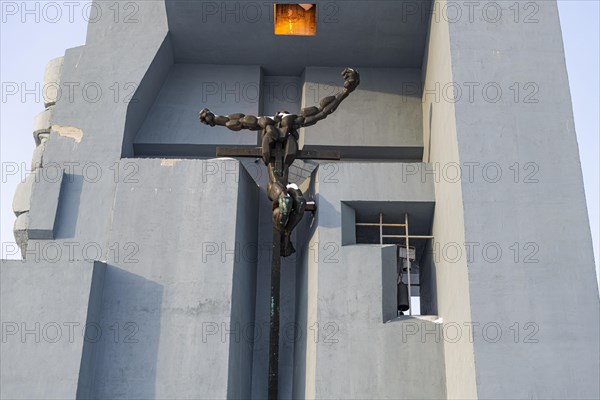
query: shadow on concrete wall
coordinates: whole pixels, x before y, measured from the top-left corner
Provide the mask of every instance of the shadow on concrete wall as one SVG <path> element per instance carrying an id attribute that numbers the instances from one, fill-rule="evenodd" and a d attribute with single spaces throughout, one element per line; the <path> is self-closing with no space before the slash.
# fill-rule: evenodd
<path id="1" fill-rule="evenodd" d="M 325 209 L 331 212 L 339 214 L 331 204 L 318 196 L 315 192 L 317 171 L 316 169 L 313 173 L 308 189 L 306 191 L 305 196 L 310 199 L 316 199 L 318 210 L 314 215 L 310 214 L 296 227 L 296 236 L 303 239 L 298 242 L 297 248 L 298 254 L 296 265 L 295 314 L 295 324 L 298 334 L 294 341 L 293 370 L 293 379 L 292 398 L 297 399 L 305 398 L 307 366 L 306 364 L 307 346 L 309 338 L 309 333 L 307 328 L 308 314 L 308 274 L 311 255 L 310 240 L 316 233 L 316 229 L 322 221 L 319 219 L 320 211 Z"/>
<path id="2" fill-rule="evenodd" d="M 326 228 L 336 228 L 341 229 L 341 214 L 332 203 L 325 199 L 324 197 L 317 194 L 315 198 L 317 206 L 317 211 L 314 217 L 309 214 L 311 221 L 311 225 L 306 237 L 311 237 L 317 225 L 317 215 L 319 216 L 318 221 L 318 226 Z"/>
<path id="3" fill-rule="evenodd" d="M 312 235 L 316 228 L 316 224 L 311 228 L 311 221 L 305 219 L 297 228 L 297 236 L 308 239 L 303 242 L 302 247 L 298 246 L 298 251 L 300 255 L 296 264 L 296 286 L 295 321 L 299 334 L 294 343 L 294 354 L 293 361 L 294 365 L 292 398 L 305 398 L 306 364 L 307 342 L 308 338 L 306 329 L 307 325 L 308 311 L 308 257 L 310 257 L 310 252 L 308 240 Z"/>
<path id="4" fill-rule="evenodd" d="M 161 327 L 161 308 L 164 289 L 162 285 L 126 271 L 116 266 L 108 265 L 106 270 L 99 319 L 89 334 L 89 338 L 86 342 L 86 346 L 95 346 L 95 366 L 91 369 L 92 373 L 91 398 L 155 398 L 157 360 Z M 94 321 L 88 321 L 89 326 Z"/>
<path id="5" fill-rule="evenodd" d="M 122 157 L 132 157 L 134 154 L 133 143 L 136 135 L 141 126 L 165 81 L 167 75 L 173 63 L 173 53 L 170 36 L 168 34 L 161 45 L 149 67 L 132 97 L 127 109 L 122 148 Z"/>
<path id="6" fill-rule="evenodd" d="M 438 315 L 437 296 L 437 291 L 436 266 L 434 254 L 432 247 L 432 241 L 428 240 L 424 252 L 423 250 L 422 260 L 420 266 L 420 275 L 419 279 L 421 284 L 420 289 L 420 305 L 421 315 Z"/>
<path id="7" fill-rule="evenodd" d="M 421 70 L 408 68 L 358 68 L 360 75 L 360 81 L 359 90 L 364 91 L 400 95 L 421 99 L 422 93 Z M 303 83 L 315 91 L 310 85 L 323 85 L 323 94 L 332 95 L 335 93 L 334 88 L 343 86 L 343 77 L 336 74 L 334 70 L 329 68 L 318 74 L 314 73 Z M 320 101 L 311 97 L 311 101 Z M 343 66 L 338 67 L 341 73 Z M 307 104 L 308 107 L 314 104 Z"/>
<path id="8" fill-rule="evenodd" d="M 230 327 L 232 333 L 229 339 L 228 379 L 227 390 L 227 399 L 245 399 L 251 397 L 252 383 L 253 355 L 254 343 L 257 270 L 258 251 L 257 240 L 258 209 L 260 191 L 252 179 L 248 175 L 239 179 L 236 219 L 235 247 L 240 256 L 235 258 L 232 280 L 231 309 Z M 242 169 L 240 173 L 245 174 L 246 170 Z"/>
<path id="9" fill-rule="evenodd" d="M 70 174 L 65 173 L 62 184 L 60 193 L 58 209 L 56 220 L 56 226 L 55 239 L 61 239 L 74 238 L 76 233 L 76 229 L 84 178 L 82 175 Z"/>

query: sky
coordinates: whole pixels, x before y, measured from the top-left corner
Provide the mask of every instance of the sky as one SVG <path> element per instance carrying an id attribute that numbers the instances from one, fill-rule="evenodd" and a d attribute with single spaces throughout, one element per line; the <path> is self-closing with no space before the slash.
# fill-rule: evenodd
<path id="1" fill-rule="evenodd" d="M 49 60 L 63 55 L 66 49 L 82 45 L 85 41 L 89 1 L 61 2 L 12 1 L 0 0 L 2 12 L 0 28 L 0 80 L 2 84 L 2 100 L 0 104 L 0 162 L 2 166 L 2 174 L 0 186 L 0 240 L 2 246 L 1 258 L 19 258 L 19 254 L 8 254 L 6 245 L 14 243 L 12 228 L 15 219 L 11 205 L 16 186 L 27 173 L 34 148 L 32 133 L 33 118 L 45 108 L 36 86 L 42 84 L 45 65 Z M 599 51 L 600 47 L 599 38 L 600 0 L 568 0 L 558 2 L 568 72 L 590 224 L 593 239 L 596 268 L 598 272 L 599 219 L 599 147 L 600 72 Z M 8 88 L 17 85 L 22 96 L 7 96 Z M 18 174 L 10 174 L 13 168 L 17 168 Z"/>

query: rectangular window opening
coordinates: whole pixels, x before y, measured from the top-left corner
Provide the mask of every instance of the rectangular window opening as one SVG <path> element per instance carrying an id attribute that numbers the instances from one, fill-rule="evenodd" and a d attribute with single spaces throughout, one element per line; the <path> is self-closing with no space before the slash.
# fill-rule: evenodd
<path id="1" fill-rule="evenodd" d="M 275 35 L 316 36 L 316 4 L 303 3 L 297 4 L 274 4 L 274 31 Z"/>
<path id="2" fill-rule="evenodd" d="M 397 316 L 437 316 L 437 306 L 435 264 L 433 253 L 433 237 L 431 233 L 433 217 L 433 203 L 375 202 L 342 202 L 341 210 L 342 222 L 342 245 L 377 244 L 384 246 L 395 245 L 395 256 L 391 259 L 386 259 L 387 268 L 393 269 L 393 278 L 386 273 L 386 279 L 394 279 L 396 311 Z M 386 300 L 385 307 L 389 307 L 391 303 Z"/>

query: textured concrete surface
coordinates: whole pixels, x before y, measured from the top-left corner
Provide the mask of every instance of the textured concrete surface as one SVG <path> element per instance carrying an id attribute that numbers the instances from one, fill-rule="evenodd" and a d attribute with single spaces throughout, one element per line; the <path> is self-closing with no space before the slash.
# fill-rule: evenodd
<path id="1" fill-rule="evenodd" d="M 259 96 L 261 84 L 261 75 L 259 66 L 230 66 L 175 64 L 171 69 L 156 99 L 136 136 L 134 145 L 138 153 L 159 152 L 163 154 L 173 154 L 175 146 L 179 145 L 181 155 L 211 156 L 215 154 L 216 144 L 227 145 L 257 145 L 257 133 L 252 131 L 234 132 L 224 127 L 211 127 L 198 123 L 198 111 L 205 107 L 211 109 L 215 114 L 224 115 L 239 113 L 259 115 Z M 194 154 L 189 152 L 190 147 L 194 149 Z M 160 149 L 161 144 L 167 149 Z M 188 154 L 182 153 L 187 150 Z"/>
<path id="2" fill-rule="evenodd" d="M 482 335 L 475 336 L 473 345 L 478 398 L 485 398 L 599 398 L 600 394 L 598 379 L 600 372 L 600 311 L 595 280 L 593 254 L 571 104 L 557 7 L 554 1 L 538 2 L 537 24 L 513 23 L 506 19 L 492 26 L 479 17 L 472 23 L 448 24 L 454 81 L 496 82 L 502 87 L 533 81 L 539 90 L 531 102 L 514 100 L 514 96 L 504 95 L 494 104 L 479 96 L 473 103 L 457 102 L 455 110 L 458 153 L 461 161 L 497 162 L 508 176 L 511 171 L 508 167 L 519 161 L 522 174 L 516 184 L 514 177 L 503 178 L 494 183 L 479 179 L 461 184 L 464 213 L 465 242 L 498 243 L 505 252 L 498 262 L 493 254 L 487 259 L 477 256 L 469 265 L 469 288 L 472 321 L 484 324 L 494 322 L 502 328 L 503 335 L 496 343 Z M 516 257 L 508 247 L 516 244 L 521 251 Z M 536 173 L 529 176 L 526 162 L 535 167 Z M 508 3 L 499 3 L 507 13 Z M 484 45 L 494 51 L 480 51 Z M 490 43 L 489 34 L 498 39 Z M 512 382 L 508 387 L 498 382 Z"/>
<path id="3" fill-rule="evenodd" d="M 64 61 L 64 57 L 58 57 L 48 62 L 46 66 L 43 79 L 44 88 L 43 93 L 44 106 L 48 107 L 55 104 L 61 92 L 60 85 L 60 79 L 62 67 Z"/>
<path id="4" fill-rule="evenodd" d="M 386 151 L 395 153 L 397 158 L 417 161 L 421 159 L 422 135 L 422 119 L 420 81 L 420 69 L 360 68 L 361 82 L 357 89 L 342 103 L 333 115 L 313 126 L 303 129 L 303 142 L 304 146 L 359 147 L 356 151 L 364 158 L 380 158 Z M 314 106 L 324 97 L 336 94 L 342 88 L 343 80 L 340 73 L 344 66 L 335 68 L 307 68 L 304 75 L 302 107 Z M 403 150 L 417 150 L 418 160 L 409 155 L 401 156 Z"/>
<path id="5" fill-rule="evenodd" d="M 30 213 L 26 212 L 19 215 L 15 220 L 13 227 L 13 231 L 16 243 L 21 250 L 22 257 L 25 258 L 27 257 L 27 247 L 29 238 L 28 235 L 29 218 L 29 214 Z"/>
<path id="6" fill-rule="evenodd" d="M 429 36 L 429 47 L 424 67 L 423 132 L 425 147 L 424 160 L 440 171 L 443 166 L 460 163 L 457 140 L 458 140 L 455 104 L 443 98 L 436 88 L 454 81 L 452 70 L 449 25 L 445 19 L 440 19 L 439 23 L 431 24 Z M 466 258 L 440 257 L 441 250 L 437 250 L 437 257 L 433 257 L 436 277 L 437 313 L 448 323 L 458 324 L 465 332 L 456 343 L 445 343 L 444 354 L 446 368 L 447 396 L 454 399 L 477 398 L 473 344 L 466 333 L 471 322 L 470 297 L 468 282 L 468 267 Z M 420 170 L 419 175 L 435 186 L 436 210 L 431 233 L 440 247 L 458 245 L 464 255 L 465 236 L 464 217 L 465 212 L 460 185 L 452 180 L 441 177 L 441 173 L 423 175 L 424 170 Z M 439 7 L 446 3 L 438 2 Z"/>
<path id="7" fill-rule="evenodd" d="M 52 172 L 47 172 L 48 168 L 39 168 L 36 174 L 38 178 L 33 186 L 31 196 L 31 209 L 29 213 L 29 239 L 54 239 L 54 232 L 64 174 L 62 169 L 58 168 L 54 168 Z"/>
<path id="8" fill-rule="evenodd" d="M 103 398 L 174 398 L 198 396 L 216 398 L 249 398 L 251 388 L 252 356 L 254 309 L 256 283 L 256 233 L 258 189 L 235 160 L 180 160 L 138 159 L 139 173 L 136 182 L 122 182 L 116 188 L 114 217 L 110 230 L 109 242 L 115 244 L 119 251 L 111 252 L 102 305 L 102 321 L 109 325 L 115 321 L 131 321 L 134 325 L 136 342 L 123 341 L 116 343 L 109 337 L 99 343 L 97 365 L 93 381 L 93 396 Z M 208 174 L 211 167 L 217 167 L 219 174 Z M 230 171 L 223 179 L 220 171 Z M 164 208 L 169 202 L 171 206 L 168 213 Z"/>
<path id="9" fill-rule="evenodd" d="M 261 92 L 261 115 L 275 115 L 280 111 L 287 111 L 291 113 L 299 113 L 301 109 L 301 105 L 303 81 L 302 76 L 263 76 Z"/>
<path id="10" fill-rule="evenodd" d="M 32 173 L 26 177 L 25 181 L 21 182 L 17 187 L 13 200 L 12 206 L 14 214 L 17 216 L 30 210 L 31 198 L 33 186 L 35 182 L 38 178 L 38 174 Z"/>
<path id="11" fill-rule="evenodd" d="M 41 143 L 40 145 L 36 147 L 33 153 L 32 157 L 31 166 L 31 170 L 34 171 L 38 168 L 42 167 L 43 165 L 43 153 L 45 149 L 45 143 Z"/>
<path id="12" fill-rule="evenodd" d="M 56 263 L 36 259 L 25 261 L 1 261 L 0 266 L 2 333 L 2 341 L 0 345 L 2 356 L 0 383 L 0 397 L 7 399 L 74 399 L 78 393 L 78 387 L 86 383 L 80 374 L 94 367 L 93 353 L 86 349 L 103 332 L 108 335 L 108 326 L 101 326 L 94 305 L 96 299 L 102 296 L 104 265 L 88 261 Z"/>

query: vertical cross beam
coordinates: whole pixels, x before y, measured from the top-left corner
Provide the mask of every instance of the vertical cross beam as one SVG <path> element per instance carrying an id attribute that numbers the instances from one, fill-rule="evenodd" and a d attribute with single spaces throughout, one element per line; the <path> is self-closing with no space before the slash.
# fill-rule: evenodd
<path id="1" fill-rule="evenodd" d="M 273 228 L 272 260 L 271 281 L 270 314 L 269 360 L 268 400 L 277 400 L 278 396 L 278 379 L 279 351 L 280 291 L 280 282 L 281 260 L 280 254 L 281 244 L 281 232 Z"/>
<path id="2" fill-rule="evenodd" d="M 268 395 L 269 400 L 277 400 L 278 396 L 278 377 L 279 355 L 280 310 L 280 289 L 281 267 L 281 251 L 282 233 L 274 228 L 273 229 L 272 261 L 271 278 L 270 315 L 269 358 Z M 262 157 L 262 149 L 259 147 L 217 147 L 216 153 L 217 157 L 254 157 L 258 158 Z M 296 151 L 296 159 L 329 160 L 340 160 L 340 155 L 339 151 L 327 150 L 303 150 Z M 305 211 L 315 211 L 316 207 L 315 202 L 307 202 Z M 287 168 L 287 166 L 281 165 L 280 168 Z M 278 151 L 282 152 L 280 145 Z"/>

